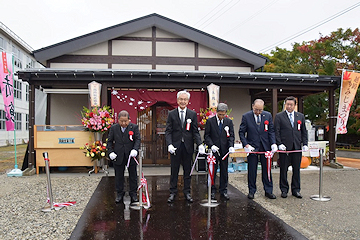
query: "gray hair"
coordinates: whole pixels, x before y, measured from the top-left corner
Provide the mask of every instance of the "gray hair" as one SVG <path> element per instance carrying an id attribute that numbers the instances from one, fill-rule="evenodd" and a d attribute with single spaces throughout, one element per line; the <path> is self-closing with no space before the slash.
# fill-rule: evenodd
<path id="1" fill-rule="evenodd" d="M 227 104 L 223 103 L 219 103 L 217 107 L 217 112 L 221 111 L 225 111 L 225 113 L 228 109 L 228 108 Z"/>
<path id="2" fill-rule="evenodd" d="M 177 94 L 177 98 L 179 98 L 181 94 L 186 94 L 189 100 L 190 98 L 190 93 L 185 90 L 181 90 L 183 91 L 179 91 Z"/>
<path id="3" fill-rule="evenodd" d="M 260 104 L 264 105 L 264 101 L 261 99 L 255 99 L 253 103 L 254 106 L 256 103 L 260 103 Z"/>
<path id="4" fill-rule="evenodd" d="M 118 117 L 118 118 L 123 117 L 127 117 L 129 119 L 130 118 L 129 113 L 125 110 L 123 110 L 119 112 Z"/>

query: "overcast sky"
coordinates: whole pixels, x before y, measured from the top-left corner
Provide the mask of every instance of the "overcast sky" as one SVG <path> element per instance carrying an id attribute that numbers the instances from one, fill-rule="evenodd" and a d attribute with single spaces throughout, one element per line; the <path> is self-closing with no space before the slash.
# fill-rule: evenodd
<path id="1" fill-rule="evenodd" d="M 283 48 L 290 48 L 293 43 L 318 39 L 321 34 L 326 35 L 340 28 L 350 28 L 354 29 L 360 25 L 360 7 L 355 7 L 360 5 L 360 1 L 350 0 L 219 0 L 81 0 L 13 0 L 5 4 L 5 0 L 0 0 L 2 8 L 0 20 L 4 24 L 31 46 L 35 50 L 95 31 L 150 14 L 156 13 L 211 34 L 257 53 L 273 49 L 281 42 L 312 28 L 324 21 L 328 22 L 279 46 Z M 352 5 L 356 8 L 344 13 L 343 10 L 349 10 Z M 329 20 L 338 15 L 342 16 Z"/>

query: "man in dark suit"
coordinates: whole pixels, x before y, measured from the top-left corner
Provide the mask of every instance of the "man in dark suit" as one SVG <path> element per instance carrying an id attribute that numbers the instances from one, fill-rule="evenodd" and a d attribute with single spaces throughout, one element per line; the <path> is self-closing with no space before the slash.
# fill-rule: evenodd
<path id="1" fill-rule="evenodd" d="M 274 124 L 275 128 L 276 141 L 279 146 L 279 150 L 285 151 L 298 150 L 308 151 L 308 146 L 307 148 L 308 140 L 307 131 L 305 125 L 305 119 L 303 114 L 294 111 L 296 104 L 296 98 L 292 97 L 287 97 L 285 100 L 285 111 L 281 112 L 276 115 Z M 301 152 L 296 152 L 292 153 L 279 153 L 280 169 L 280 181 L 281 197 L 286 198 L 289 190 L 289 185 L 287 179 L 287 174 L 289 165 L 292 165 L 293 172 L 291 184 L 291 189 L 292 195 L 298 198 L 302 198 L 300 191 L 300 169 L 302 154 Z"/>
<path id="2" fill-rule="evenodd" d="M 110 159 L 113 160 L 113 164 L 115 172 L 115 184 L 117 195 L 115 201 L 117 203 L 122 202 L 125 193 L 124 188 L 124 171 L 128 161 L 130 155 L 131 157 L 130 162 L 128 170 L 129 174 L 129 193 L 132 203 L 138 201 L 137 194 L 137 164 L 134 159 L 137 155 L 140 145 L 141 140 L 138 125 L 131 123 L 129 117 L 129 113 L 124 110 L 119 113 L 118 119 L 118 123 L 113 125 L 110 129 L 107 143 L 107 147 L 109 154 Z"/>
<path id="3" fill-rule="evenodd" d="M 177 193 L 178 173 L 179 173 L 180 163 L 183 167 L 184 174 L 184 187 L 183 191 L 186 200 L 191 203 L 193 202 L 190 191 L 191 177 L 190 175 L 192 159 L 194 151 L 194 141 L 199 147 L 199 153 L 205 153 L 204 147 L 201 143 L 201 138 L 198 129 L 196 112 L 187 108 L 188 102 L 189 104 L 190 94 L 186 91 L 179 91 L 177 94 L 177 98 L 178 108 L 175 109 L 169 112 L 166 125 L 165 136 L 168 147 L 168 150 L 171 155 L 171 166 L 170 189 L 170 195 L 168 199 L 168 203 L 172 203 L 174 200 Z"/>
<path id="4" fill-rule="evenodd" d="M 225 103 L 220 103 L 217 107 L 217 112 L 216 116 L 208 119 L 206 123 L 204 139 L 206 144 L 210 147 L 214 154 L 216 158 L 215 173 L 216 173 L 219 165 L 220 165 L 220 181 L 219 192 L 221 197 L 227 200 L 231 199 L 230 198 L 227 192 L 228 178 L 228 157 L 222 161 L 223 156 L 230 152 L 232 153 L 235 152 L 234 147 L 234 132 L 233 123 L 231 119 L 225 117 L 228 107 Z M 216 174 L 214 175 L 214 183 L 211 188 L 211 199 L 215 200 L 216 186 L 215 187 Z"/>
<path id="5" fill-rule="evenodd" d="M 273 193 L 273 185 L 270 167 L 270 182 L 269 179 L 267 169 L 267 161 L 264 154 L 252 154 L 251 151 L 260 152 L 272 151 L 272 153 L 277 152 L 277 147 L 276 143 L 273 123 L 271 114 L 267 111 L 263 111 L 264 105 L 264 101 L 260 99 L 256 99 L 252 105 L 253 110 L 248 112 L 243 115 L 239 131 L 240 139 L 244 147 L 245 151 L 249 152 L 247 159 L 248 159 L 248 185 L 249 191 L 248 198 L 253 200 L 256 189 L 256 182 L 258 161 L 260 160 L 262 172 L 262 180 L 265 192 L 265 196 L 271 199 L 276 199 L 276 197 Z"/>

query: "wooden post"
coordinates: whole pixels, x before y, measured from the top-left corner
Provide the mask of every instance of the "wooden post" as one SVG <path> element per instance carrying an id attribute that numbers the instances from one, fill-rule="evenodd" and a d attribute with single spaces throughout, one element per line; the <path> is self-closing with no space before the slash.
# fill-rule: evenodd
<path id="1" fill-rule="evenodd" d="M 35 115 L 35 86 L 29 82 L 29 141 L 28 160 L 28 168 L 31 169 L 34 167 L 35 160 L 34 143 L 34 135 Z"/>
<path id="2" fill-rule="evenodd" d="M 272 115 L 273 119 L 274 119 L 278 111 L 278 97 L 277 90 L 278 89 L 274 88 L 272 90 Z"/>

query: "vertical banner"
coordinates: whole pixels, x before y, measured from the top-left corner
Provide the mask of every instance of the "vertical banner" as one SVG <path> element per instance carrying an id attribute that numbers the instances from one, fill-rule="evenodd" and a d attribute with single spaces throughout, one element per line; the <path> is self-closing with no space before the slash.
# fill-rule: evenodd
<path id="1" fill-rule="evenodd" d="M 92 82 L 88 84 L 89 92 L 91 107 L 100 107 L 100 100 L 101 88 L 101 84 L 94 81 L 92 81 Z"/>
<path id="2" fill-rule="evenodd" d="M 6 127 L 7 131 L 14 131 L 15 121 L 14 95 L 13 77 L 12 54 L 11 54 L 3 52 L 1 53 L 0 70 L 0 83 L 1 91 L 3 96 L 5 111 L 6 123 Z"/>
<path id="3" fill-rule="evenodd" d="M 207 88 L 209 96 L 209 107 L 215 109 L 216 109 L 217 106 L 219 102 L 219 99 L 220 87 L 212 83 L 211 84 L 207 86 Z"/>
<path id="4" fill-rule="evenodd" d="M 360 80 L 360 73 L 354 72 L 343 71 L 342 78 L 340 93 L 338 111 L 336 129 L 336 134 L 345 134 L 347 133 L 347 129 L 346 127 L 349 115 L 350 109 L 358 88 Z"/>

